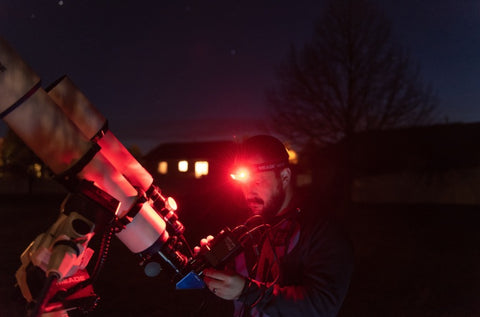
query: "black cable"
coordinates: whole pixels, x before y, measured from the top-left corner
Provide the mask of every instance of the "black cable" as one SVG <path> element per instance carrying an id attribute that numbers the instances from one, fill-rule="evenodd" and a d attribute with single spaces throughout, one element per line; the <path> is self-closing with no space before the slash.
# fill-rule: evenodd
<path id="1" fill-rule="evenodd" d="M 101 242 L 100 246 L 99 255 L 98 257 L 90 278 L 91 283 L 95 282 L 98 277 L 101 270 L 103 266 L 106 261 L 108 255 L 112 237 L 115 230 L 115 226 L 114 223 L 110 223 L 109 225 L 104 232 Z"/>
<path id="2" fill-rule="evenodd" d="M 32 317 L 38 317 L 42 314 L 45 307 L 48 302 L 49 298 L 48 299 L 48 294 L 52 285 L 59 279 L 59 275 L 55 272 L 50 272 L 44 284 L 42 289 L 39 294 L 37 298 L 36 303 L 30 315 Z"/>

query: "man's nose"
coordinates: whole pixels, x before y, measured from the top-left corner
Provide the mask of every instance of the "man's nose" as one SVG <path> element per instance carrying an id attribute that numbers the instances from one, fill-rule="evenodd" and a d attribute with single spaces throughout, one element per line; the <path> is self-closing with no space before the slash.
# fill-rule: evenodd
<path id="1" fill-rule="evenodd" d="M 244 184 L 242 187 L 242 191 L 244 195 L 246 198 L 254 196 L 257 196 L 257 192 L 255 184 L 251 183 L 247 184 Z"/>

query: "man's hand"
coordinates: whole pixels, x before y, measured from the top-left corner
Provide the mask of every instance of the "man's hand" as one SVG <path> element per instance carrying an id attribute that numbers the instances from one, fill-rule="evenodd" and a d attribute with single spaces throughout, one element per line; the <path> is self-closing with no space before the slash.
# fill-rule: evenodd
<path id="1" fill-rule="evenodd" d="M 239 295 L 240 296 L 246 282 L 246 279 L 242 276 L 232 271 L 220 271 L 210 268 L 208 268 L 203 271 L 203 279 L 207 286 L 214 294 L 223 299 L 230 300 L 238 299 Z"/>
<path id="2" fill-rule="evenodd" d="M 208 235 L 206 238 L 202 238 L 200 241 L 200 246 L 195 246 L 194 249 L 194 255 L 198 255 L 202 247 L 209 245 L 210 243 L 214 238 L 212 235 Z"/>
<path id="3" fill-rule="evenodd" d="M 243 289 L 246 282 L 245 278 L 232 271 L 222 271 L 216 270 L 212 268 L 206 268 L 203 272 L 203 279 L 209 289 L 215 294 L 219 297 L 224 299 L 229 300 L 237 299 L 240 295 Z M 208 246 L 214 237 L 210 235 L 205 238 L 201 239 L 200 246 L 196 246 L 194 249 L 194 254 L 197 255 L 202 247 Z"/>

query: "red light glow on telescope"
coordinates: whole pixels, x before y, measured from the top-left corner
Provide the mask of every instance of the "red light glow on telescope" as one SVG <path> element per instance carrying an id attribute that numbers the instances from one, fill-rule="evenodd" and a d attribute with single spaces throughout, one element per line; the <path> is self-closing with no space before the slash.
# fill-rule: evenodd
<path id="1" fill-rule="evenodd" d="M 168 197 L 165 203 L 168 210 L 172 211 L 176 211 L 178 208 L 178 206 L 176 202 L 172 197 Z"/>

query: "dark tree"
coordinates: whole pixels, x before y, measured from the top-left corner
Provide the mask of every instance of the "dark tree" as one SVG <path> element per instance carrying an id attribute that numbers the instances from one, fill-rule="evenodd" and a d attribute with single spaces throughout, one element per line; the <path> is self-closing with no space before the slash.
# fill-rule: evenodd
<path id="1" fill-rule="evenodd" d="M 436 100 L 429 86 L 424 84 L 420 78 L 419 69 L 410 59 L 408 55 L 394 43 L 390 24 L 379 9 L 367 0 L 332 0 L 327 3 L 324 12 L 316 24 L 312 42 L 297 50 L 292 47 L 286 62 L 280 66 L 278 73 L 279 85 L 268 94 L 275 126 L 279 133 L 301 142 L 317 144 L 333 143 L 343 139 L 350 139 L 353 134 L 362 131 L 419 125 L 431 122 Z"/>
<path id="2" fill-rule="evenodd" d="M 310 149 L 335 143 L 338 151 L 327 167 L 331 176 L 329 180 L 325 180 L 325 173 L 317 170 L 321 160 L 325 160 L 325 156 L 313 156 L 314 188 L 326 188 L 325 197 L 342 204 L 341 208 L 346 213 L 350 207 L 352 186 L 355 173 L 353 166 L 354 160 L 354 134 L 364 131 L 421 125 L 432 122 L 436 103 L 436 97 L 429 86 L 421 80 L 418 66 L 411 61 L 407 53 L 395 44 L 389 21 L 375 5 L 367 0 L 330 0 L 326 4 L 323 14 L 316 23 L 312 41 L 299 50 L 292 47 L 287 59 L 279 68 L 278 77 L 278 86 L 268 93 L 268 100 L 271 107 L 275 129 L 289 139 L 304 145 L 309 145 Z"/>

